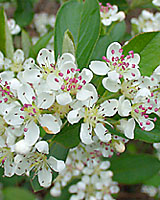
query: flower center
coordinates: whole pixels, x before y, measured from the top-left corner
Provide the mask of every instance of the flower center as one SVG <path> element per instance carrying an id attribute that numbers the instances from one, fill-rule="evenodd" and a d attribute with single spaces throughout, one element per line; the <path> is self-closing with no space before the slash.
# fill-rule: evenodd
<path id="1" fill-rule="evenodd" d="M 86 122 L 92 126 L 94 128 L 95 127 L 97 122 L 102 121 L 103 121 L 103 117 L 100 113 L 99 115 L 98 108 L 96 107 L 92 107 L 94 108 L 85 108 L 85 111 L 84 122 Z"/>

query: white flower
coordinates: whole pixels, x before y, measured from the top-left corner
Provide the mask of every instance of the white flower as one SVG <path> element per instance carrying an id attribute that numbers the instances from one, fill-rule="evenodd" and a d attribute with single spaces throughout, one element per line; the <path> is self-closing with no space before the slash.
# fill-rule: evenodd
<path id="1" fill-rule="evenodd" d="M 60 160 L 58 160 L 52 156 L 48 157 L 50 158 L 48 160 L 46 154 L 50 153 L 49 152 L 49 150 L 48 143 L 44 141 L 39 141 L 35 146 L 36 149 L 37 147 L 38 152 L 35 152 L 27 154 L 25 157 L 19 156 L 19 158 L 17 158 L 16 173 L 17 175 L 21 175 L 28 171 L 34 170 L 37 175 L 38 173 L 38 180 L 41 186 L 44 187 L 48 187 L 51 185 L 52 179 L 52 170 L 59 172 L 63 170 L 65 166 L 64 161 Z"/>
<path id="2" fill-rule="evenodd" d="M 45 32 L 46 34 L 48 30 L 47 26 L 51 26 L 53 29 L 55 21 L 55 17 L 54 15 L 50 15 L 50 16 L 46 13 L 38 13 L 37 15 L 37 12 L 34 16 L 34 19 L 33 19 L 35 27 L 37 31 L 41 36 L 45 34 Z"/>
<path id="3" fill-rule="evenodd" d="M 18 34 L 21 30 L 20 26 L 16 24 L 15 20 L 13 19 L 9 19 L 8 22 L 8 26 L 10 31 L 12 35 L 14 35 Z"/>
<path id="4" fill-rule="evenodd" d="M 112 6 L 111 4 L 107 3 L 106 6 L 104 6 L 100 3 L 101 8 L 100 9 L 101 22 L 106 26 L 109 26 L 112 22 L 116 21 L 120 21 L 124 20 L 125 16 L 124 12 L 120 11 L 122 12 L 118 12 L 118 7 L 115 5 Z"/>
<path id="5" fill-rule="evenodd" d="M 21 106 L 18 102 L 17 104 L 13 104 L 13 106 L 9 111 L 7 107 L 6 109 L 7 113 L 5 114 L 4 118 L 7 123 L 14 126 L 24 126 L 24 134 L 25 138 L 24 138 L 28 143 L 29 147 L 30 146 L 34 145 L 37 140 L 38 140 L 40 131 L 39 128 L 36 123 L 39 122 L 44 129 L 49 133 L 53 133 L 55 134 L 59 132 L 61 127 L 62 123 L 59 117 L 51 114 L 41 114 L 42 110 L 44 109 L 48 109 L 54 102 L 55 101 L 55 97 L 54 93 L 50 93 L 44 92 L 40 93 L 38 97 L 36 95 L 33 89 L 27 84 L 23 84 L 18 90 L 18 98 L 21 102 L 23 106 Z"/>
<path id="6" fill-rule="evenodd" d="M 111 99 L 104 102 L 98 106 L 93 105 L 93 106 L 79 108 L 71 111 L 69 112 L 67 117 L 68 121 L 72 124 L 79 122 L 81 118 L 84 118 L 84 123 L 81 124 L 80 136 L 81 140 L 84 144 L 89 144 L 93 143 L 92 136 L 93 129 L 94 131 L 94 132 L 101 141 L 106 142 L 110 141 L 111 139 L 111 134 L 107 133 L 108 131 L 103 124 L 106 123 L 112 126 L 112 125 L 105 120 L 105 117 L 110 117 L 114 115 L 117 111 L 118 105 L 118 101 L 115 99 Z"/>
<path id="7" fill-rule="evenodd" d="M 117 42 L 113 42 L 115 43 L 110 44 L 107 50 L 107 57 L 104 56 L 103 59 L 107 62 L 96 61 L 92 61 L 89 67 L 95 74 L 100 75 L 108 75 L 108 77 L 104 78 L 102 81 L 104 87 L 108 90 L 112 92 L 117 92 L 121 87 L 121 82 L 120 80 L 123 76 L 124 80 L 135 80 L 139 78 L 140 78 L 140 73 L 138 69 L 139 67 L 138 65 L 140 61 L 140 57 L 138 54 L 134 54 L 132 50 L 128 53 L 130 54 L 125 57 L 122 53 L 123 51 L 120 44 Z"/>
<path id="8" fill-rule="evenodd" d="M 56 91 L 56 100 L 58 104 L 62 105 L 66 105 L 72 103 L 73 99 L 74 98 L 75 98 L 80 101 L 84 101 L 88 100 L 91 96 L 94 96 L 95 90 L 91 84 L 89 86 L 89 83 L 91 80 L 93 76 L 92 72 L 88 69 L 84 68 L 81 73 L 80 71 L 75 64 L 75 59 L 73 55 L 69 53 L 65 53 L 59 58 L 58 59 L 57 64 L 55 64 L 54 53 L 53 51 L 45 49 L 41 49 L 37 57 L 37 61 L 39 64 L 39 66 L 33 65 L 29 68 L 24 71 L 23 76 L 26 82 L 29 82 L 35 85 L 35 84 L 42 85 L 42 87 L 38 86 L 39 87 L 43 90 L 52 91 Z M 45 85 L 46 87 L 43 86 Z"/>

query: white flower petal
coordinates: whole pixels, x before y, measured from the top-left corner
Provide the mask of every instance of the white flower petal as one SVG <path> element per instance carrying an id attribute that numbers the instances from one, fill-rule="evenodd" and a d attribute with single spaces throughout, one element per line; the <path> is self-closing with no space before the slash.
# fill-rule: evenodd
<path id="1" fill-rule="evenodd" d="M 77 110 L 73 110 L 69 112 L 67 116 L 67 121 L 68 119 L 69 123 L 74 124 L 74 123 L 78 123 L 82 117 L 83 116 L 81 116 L 79 111 L 81 110 L 79 109 L 75 109 Z"/>
<path id="2" fill-rule="evenodd" d="M 93 76 L 93 74 L 89 69 L 83 68 L 82 72 L 78 75 L 83 77 L 81 78 L 87 82 L 85 83 L 88 83 L 92 80 Z"/>
<path id="3" fill-rule="evenodd" d="M 102 82 L 103 85 L 105 89 L 109 90 L 111 92 L 116 92 L 121 88 L 120 81 L 114 81 L 110 79 L 107 77 L 103 79 Z"/>
<path id="4" fill-rule="evenodd" d="M 41 170 L 38 171 L 38 180 L 41 186 L 46 188 L 50 186 L 52 181 L 52 173 L 50 168 L 46 169 L 46 168 L 44 165 Z"/>
<path id="5" fill-rule="evenodd" d="M 35 147 L 38 151 L 42 153 L 47 154 L 49 153 L 49 147 L 47 142 L 45 141 L 40 141 L 36 143 Z"/>
<path id="6" fill-rule="evenodd" d="M 24 60 L 24 53 L 21 49 L 17 49 L 14 53 L 13 58 L 14 63 L 18 64 L 22 64 Z"/>
<path id="7" fill-rule="evenodd" d="M 64 161 L 56 159 L 55 157 L 51 156 L 50 156 L 47 162 L 48 162 L 48 163 L 53 170 L 57 172 L 61 172 L 65 167 L 65 165 Z"/>
<path id="8" fill-rule="evenodd" d="M 37 57 L 37 62 L 38 62 L 40 66 L 45 65 L 46 67 L 50 67 L 50 64 L 55 64 L 54 51 L 52 51 L 44 48 L 40 50 Z"/>
<path id="9" fill-rule="evenodd" d="M 14 149 L 17 154 L 20 154 L 25 155 L 29 153 L 31 149 L 31 147 L 26 140 L 23 139 L 19 141 L 15 144 Z"/>
<path id="10" fill-rule="evenodd" d="M 123 95 L 119 98 L 118 113 L 119 115 L 123 117 L 126 116 L 128 116 L 132 109 L 131 104 L 129 100 L 124 100 L 125 96 Z"/>
<path id="11" fill-rule="evenodd" d="M 56 96 L 57 103 L 61 105 L 66 105 L 72 102 L 72 98 L 69 92 L 65 92 L 63 93 L 62 93 Z"/>
<path id="12" fill-rule="evenodd" d="M 61 68 L 64 63 L 69 61 L 74 63 L 75 61 L 75 57 L 70 53 L 66 53 L 62 54 L 62 56 L 58 59 L 57 64 L 58 64 L 58 68 L 61 69 Z"/>
<path id="13" fill-rule="evenodd" d="M 93 143 L 92 136 L 92 127 L 89 127 L 89 124 L 85 123 L 82 123 L 81 125 L 80 136 L 82 143 L 89 145 L 89 144 Z"/>
<path id="14" fill-rule="evenodd" d="M 15 165 L 12 160 L 11 158 L 7 158 L 4 163 L 4 174 L 5 176 L 10 177 L 14 175 L 15 171 Z"/>
<path id="15" fill-rule="evenodd" d="M 32 99 L 35 95 L 34 91 L 33 90 L 30 86 L 31 85 L 25 84 L 24 84 L 18 89 L 17 93 L 18 95 L 18 99 L 24 104 L 32 104 L 33 99 Z"/>
<path id="16" fill-rule="evenodd" d="M 58 76 L 54 75 L 56 74 L 50 73 L 52 74 L 49 74 L 46 80 L 47 83 L 50 89 L 51 88 L 53 90 L 57 90 L 61 89 L 61 87 L 63 83 L 62 78 Z"/>
<path id="17" fill-rule="evenodd" d="M 121 49 L 121 45 L 117 42 L 115 42 L 111 43 L 108 47 L 107 52 L 107 58 L 110 60 L 112 60 L 113 55 L 115 57 L 120 57 L 121 55 L 122 54 L 118 51 Z M 114 54 L 111 53 L 114 51 Z"/>
<path id="18" fill-rule="evenodd" d="M 36 83 L 40 82 L 41 77 L 42 79 L 42 73 L 41 75 L 40 70 L 36 69 L 33 69 L 29 70 L 25 70 L 23 73 L 23 77 L 26 82 L 31 83 Z"/>
<path id="19" fill-rule="evenodd" d="M 66 62 L 62 65 L 60 69 L 64 76 L 65 77 L 69 77 L 74 75 L 76 71 L 72 72 L 71 70 L 73 69 L 76 70 L 77 68 L 77 67 L 73 62 L 67 61 L 69 62 Z"/>
<path id="20" fill-rule="evenodd" d="M 107 130 L 102 123 L 97 123 L 95 128 L 94 129 L 95 132 L 98 138 L 103 142 L 109 142 L 111 139 L 111 134 L 109 133 L 107 134 L 106 130 L 107 132 Z"/>
<path id="21" fill-rule="evenodd" d="M 39 117 L 39 121 L 42 127 L 47 128 L 49 132 L 51 132 L 53 134 L 58 134 L 56 133 L 60 132 L 61 124 L 60 122 L 62 121 L 59 120 L 54 116 L 50 114 L 45 114 Z"/>
<path id="22" fill-rule="evenodd" d="M 38 97 L 37 102 L 37 106 L 40 108 L 47 109 L 52 106 L 55 101 L 55 95 L 56 94 L 47 92 L 43 92 L 39 94 Z"/>
<path id="23" fill-rule="evenodd" d="M 39 138 L 40 134 L 40 132 L 39 127 L 35 124 L 36 123 L 32 121 L 25 126 L 25 127 L 27 130 L 24 134 L 24 138 L 25 140 L 28 144 L 30 146 L 34 145 Z"/>
<path id="24" fill-rule="evenodd" d="M 106 116 L 112 116 L 116 114 L 118 106 L 118 100 L 116 99 L 110 99 L 105 101 L 101 104 L 100 105 L 99 111 L 102 115 L 103 114 Z"/>
<path id="25" fill-rule="evenodd" d="M 89 68 L 93 71 L 94 74 L 99 75 L 106 75 L 110 69 L 105 62 L 99 61 L 92 61 L 90 65 L 89 64 Z"/>

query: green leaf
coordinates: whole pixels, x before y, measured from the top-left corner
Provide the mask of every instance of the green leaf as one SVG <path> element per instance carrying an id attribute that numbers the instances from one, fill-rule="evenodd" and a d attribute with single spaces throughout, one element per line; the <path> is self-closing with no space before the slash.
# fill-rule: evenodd
<path id="1" fill-rule="evenodd" d="M 80 139 L 79 135 L 80 131 L 80 123 L 72 125 L 67 124 L 62 130 L 59 134 L 58 133 L 54 139 L 55 142 L 56 140 L 56 142 L 61 144 L 62 145 L 67 148 L 71 148 L 75 147 L 80 143 Z"/>
<path id="2" fill-rule="evenodd" d="M 47 33 L 41 37 L 40 38 L 36 43 L 36 44 L 31 47 L 33 48 L 30 48 L 30 51 L 29 56 L 34 58 L 35 59 L 36 58 L 38 53 L 40 50 L 40 49 L 45 48 L 53 35 L 53 31 L 51 31 Z"/>
<path id="3" fill-rule="evenodd" d="M 29 191 L 22 188 L 14 187 L 7 187 L 2 190 L 4 197 L 5 200 L 12 200 L 14 199 L 19 200 L 23 200 L 21 199 L 26 200 L 35 200 L 35 196 Z"/>
<path id="4" fill-rule="evenodd" d="M 16 10 L 14 14 L 14 17 L 16 21 L 21 27 L 25 27 L 25 26 L 29 25 L 33 18 L 34 13 L 33 10 L 33 5 L 32 0 L 26 0 L 28 1 L 20 0 L 16 0 L 17 4 L 17 6 Z"/>
<path id="5" fill-rule="evenodd" d="M 151 185 L 157 187 L 159 187 L 160 185 L 160 174 L 159 173 L 155 175 L 149 179 L 145 181 L 144 182 L 145 185 Z"/>
<path id="6" fill-rule="evenodd" d="M 160 161 L 156 158 L 151 155 L 147 154 L 137 154 L 139 155 L 125 154 L 125 153 L 118 157 L 114 157 L 110 160 L 111 162 L 111 170 L 113 171 L 114 177 L 113 175 L 113 180 L 117 181 L 118 183 L 131 184 L 137 184 L 142 183 L 146 180 L 150 178 L 156 174 L 160 169 Z"/>
<path id="7" fill-rule="evenodd" d="M 92 57 L 91 59 L 93 60 L 97 59 L 98 60 L 102 60 L 102 57 L 106 55 L 106 52 L 107 48 L 112 42 L 117 41 L 118 41 L 124 36 L 126 28 L 126 25 L 124 21 L 123 21 L 119 23 L 114 23 L 110 26 L 107 29 L 106 35 L 102 36 L 100 36 L 93 52 Z"/>
<path id="8" fill-rule="evenodd" d="M 22 49 L 24 52 L 25 57 L 28 58 L 30 50 L 30 48 L 32 44 L 31 45 L 31 40 L 28 33 L 24 30 L 22 30 L 21 41 L 22 45 Z"/>
<path id="9" fill-rule="evenodd" d="M 150 76 L 155 68 L 159 65 L 160 65 L 160 58 L 159 54 L 160 50 L 160 32 L 150 32 L 148 33 L 143 33 L 137 36 L 130 40 L 128 44 L 127 44 L 123 47 L 124 51 L 124 54 L 127 54 L 128 51 L 132 50 L 136 53 L 139 53 L 141 58 L 139 66 L 140 66 L 140 70 L 143 76 L 144 75 Z"/>
<path id="10" fill-rule="evenodd" d="M 86 0 L 84 4 L 82 13 L 81 18 L 81 23 L 79 29 L 79 35 L 77 44 L 76 55 L 77 62 L 79 67 L 82 68 L 87 66 L 89 62 L 89 60 L 92 54 L 94 48 L 99 36 L 100 30 L 100 20 L 99 5 L 97 1 L 98 0 Z"/>
<path id="11" fill-rule="evenodd" d="M 57 15 L 55 26 L 55 34 L 54 41 L 55 57 L 57 58 L 59 54 L 62 54 L 62 44 L 65 31 L 68 30 L 72 33 L 76 47 L 76 57 L 78 65 L 80 68 L 85 67 L 89 63 L 89 59 L 94 48 L 96 42 L 99 36 L 100 26 L 99 4 L 98 4 L 97 0 L 86 0 L 84 4 L 82 1 L 75 0 L 71 0 L 63 4 Z"/>
<path id="12" fill-rule="evenodd" d="M 12 59 L 14 50 L 12 38 L 11 34 L 8 27 L 6 14 L 5 13 L 3 9 L 0 9 L 0 38 L 1 36 L 0 41 L 0 51 L 2 51 L 4 55 L 8 58 Z"/>
<path id="13" fill-rule="evenodd" d="M 74 40 L 72 35 L 70 31 L 68 30 L 64 33 L 64 37 L 63 42 L 62 54 L 65 53 L 70 53 L 75 56 L 75 49 Z"/>
<path id="14" fill-rule="evenodd" d="M 75 0 L 64 3 L 60 9 L 59 10 L 57 14 L 55 25 L 54 45 L 55 53 L 55 57 L 57 58 L 59 54 L 62 54 L 62 51 L 63 39 L 65 31 L 68 30 L 72 33 L 74 40 L 76 46 L 77 44 L 78 36 L 78 32 L 80 24 L 81 13 L 83 8 L 83 3 L 78 1 L 73 1 Z"/>
<path id="15" fill-rule="evenodd" d="M 32 176 L 30 180 L 31 185 L 34 192 L 38 192 L 39 191 L 44 190 L 44 188 L 40 186 L 39 182 L 38 181 L 38 177 L 37 176 L 33 177 L 34 175 L 33 173 Z"/>
<path id="16" fill-rule="evenodd" d="M 54 141 L 54 142 L 50 148 L 50 152 L 49 157 L 50 155 L 56 157 L 57 159 L 64 160 L 65 161 L 67 157 L 68 151 L 69 149 L 65 147 L 61 144 L 59 144 L 59 143 Z"/>

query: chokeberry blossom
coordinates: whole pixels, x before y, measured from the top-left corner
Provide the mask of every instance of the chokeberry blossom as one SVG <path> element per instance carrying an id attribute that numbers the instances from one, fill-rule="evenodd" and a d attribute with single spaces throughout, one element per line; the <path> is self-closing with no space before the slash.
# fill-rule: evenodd
<path id="1" fill-rule="evenodd" d="M 117 92 L 121 87 L 121 78 L 128 81 L 129 80 L 134 80 L 140 78 L 139 66 L 138 65 L 140 61 L 140 57 L 139 54 L 134 54 L 131 50 L 127 56 L 122 55 L 123 50 L 120 44 L 116 42 L 115 42 L 111 44 L 110 44 L 107 50 L 106 57 L 104 56 L 103 58 L 105 62 L 99 61 L 92 61 L 89 67 L 96 75 L 108 75 L 108 77 L 104 78 L 102 81 L 103 86 L 108 90 L 112 92 Z"/>
<path id="2" fill-rule="evenodd" d="M 81 125 L 80 136 L 82 143 L 86 144 L 90 144 L 93 142 L 92 137 L 95 133 L 99 139 L 104 142 L 107 142 L 111 140 L 111 135 L 105 127 L 104 125 L 105 123 L 110 125 L 112 128 L 112 126 L 108 121 L 107 123 L 106 117 L 110 117 L 114 115 L 117 111 L 118 105 L 118 101 L 115 99 L 110 99 L 108 100 L 103 102 L 103 103 L 99 105 L 93 104 L 88 105 L 90 106 L 84 106 L 73 110 L 69 112 L 67 118 L 69 122 L 69 123 L 73 124 L 79 122 L 82 117 L 84 121 L 83 122 Z"/>
<path id="3" fill-rule="evenodd" d="M 57 160 L 55 157 L 51 156 L 48 158 L 47 159 L 47 154 L 49 154 L 49 150 L 48 143 L 45 141 L 39 141 L 35 146 L 36 150 L 25 155 L 26 156 L 17 155 L 16 160 L 16 171 L 15 171 L 17 175 L 21 175 L 25 173 L 30 172 L 32 169 L 35 173 L 35 175 L 38 175 L 38 180 L 41 186 L 44 187 L 48 187 L 51 185 L 52 179 L 52 170 L 58 172 L 62 171 L 65 167 L 64 161 L 60 160 Z"/>
<path id="4" fill-rule="evenodd" d="M 18 34 L 21 30 L 20 26 L 17 24 L 16 23 L 14 19 L 9 19 L 8 22 L 8 26 L 10 31 L 12 35 L 14 35 Z"/>
<path id="5" fill-rule="evenodd" d="M 102 25 L 103 23 L 105 26 L 109 26 L 112 22 L 119 21 L 121 21 L 125 19 L 125 15 L 124 12 L 120 11 L 119 13 L 118 11 L 118 7 L 115 5 L 112 6 L 110 3 L 106 3 L 106 6 L 103 6 L 101 2 L 100 5 L 100 13 Z"/>

